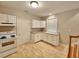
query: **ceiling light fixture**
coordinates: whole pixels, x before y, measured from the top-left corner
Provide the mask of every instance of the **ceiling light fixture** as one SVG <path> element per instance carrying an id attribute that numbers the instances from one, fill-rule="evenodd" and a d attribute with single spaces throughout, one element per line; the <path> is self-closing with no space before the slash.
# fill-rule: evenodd
<path id="1" fill-rule="evenodd" d="M 31 1 L 30 4 L 33 8 L 37 8 L 39 5 L 40 4 L 36 1 Z"/>

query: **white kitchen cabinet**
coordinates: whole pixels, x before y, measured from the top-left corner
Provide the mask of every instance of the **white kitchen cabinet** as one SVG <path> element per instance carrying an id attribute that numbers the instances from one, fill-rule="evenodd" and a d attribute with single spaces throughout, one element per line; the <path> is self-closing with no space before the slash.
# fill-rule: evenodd
<path id="1" fill-rule="evenodd" d="M 16 16 L 11 15 L 7 15 L 8 17 L 9 23 L 17 24 L 16 23 Z"/>
<path id="2" fill-rule="evenodd" d="M 40 26 L 41 28 L 45 28 L 46 26 L 46 22 L 44 21 L 40 21 Z"/>
<path id="3" fill-rule="evenodd" d="M 38 20 L 33 19 L 32 22 L 32 28 L 39 28 L 40 26 L 40 21 Z"/>
<path id="4" fill-rule="evenodd" d="M 32 40 L 35 42 L 37 42 L 43 39 L 43 34 L 41 33 L 34 33 L 36 34 L 32 34 Z"/>
<path id="5" fill-rule="evenodd" d="M 42 32 L 42 37 L 41 35 L 42 40 L 47 41 L 48 37 L 47 39 L 47 34 L 43 33 Z"/>
<path id="6" fill-rule="evenodd" d="M 7 15 L 5 14 L 0 14 L 0 23 L 8 21 L 7 20 Z"/>
<path id="7" fill-rule="evenodd" d="M 32 40 L 34 40 L 34 42 L 38 42 L 38 41 L 42 40 L 51 44 L 57 46 L 59 45 L 59 35 L 53 35 L 45 33 L 40 33 L 42 32 L 38 33 L 32 34 Z"/>
<path id="8" fill-rule="evenodd" d="M 47 42 L 51 44 L 56 45 L 56 46 L 59 45 L 59 36 L 57 35 L 51 35 L 49 34 L 47 38 L 48 38 Z"/>
<path id="9" fill-rule="evenodd" d="M 40 20 L 37 20 L 36 27 L 39 28 L 40 28 Z"/>
<path id="10" fill-rule="evenodd" d="M 40 40 L 40 34 L 38 33 L 39 34 L 35 34 L 35 38 L 34 41 L 36 42 Z"/>
<path id="11" fill-rule="evenodd" d="M 42 33 L 41 37 L 41 41 L 42 40 L 51 44 L 56 46 L 59 45 L 59 35 L 55 35 L 44 33 Z"/>
<path id="12" fill-rule="evenodd" d="M 16 26 L 16 16 L 5 14 L 0 14 L 0 26 Z"/>
<path id="13" fill-rule="evenodd" d="M 32 28 L 35 28 L 36 26 L 36 20 L 33 19 L 32 22 Z"/>
<path id="14" fill-rule="evenodd" d="M 37 20 L 33 19 L 32 22 L 32 28 L 45 28 L 45 21 Z"/>
<path id="15" fill-rule="evenodd" d="M 33 42 L 37 42 L 41 40 L 40 34 L 38 33 L 34 33 L 33 32 L 32 37 Z"/>

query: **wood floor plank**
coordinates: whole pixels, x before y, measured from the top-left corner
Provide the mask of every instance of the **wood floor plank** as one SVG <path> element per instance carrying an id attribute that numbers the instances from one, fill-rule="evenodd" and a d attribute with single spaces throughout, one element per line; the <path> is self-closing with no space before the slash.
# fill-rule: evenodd
<path id="1" fill-rule="evenodd" d="M 65 52 L 64 54 L 60 52 L 64 52 L 63 51 L 63 48 L 62 51 L 59 49 L 61 48 L 63 47 L 61 47 L 57 49 L 55 49 L 57 48 L 43 42 L 39 42 L 35 44 L 26 44 L 22 46 L 18 47 L 17 48 L 17 53 L 11 55 L 6 58 L 57 58 L 66 57 Z"/>

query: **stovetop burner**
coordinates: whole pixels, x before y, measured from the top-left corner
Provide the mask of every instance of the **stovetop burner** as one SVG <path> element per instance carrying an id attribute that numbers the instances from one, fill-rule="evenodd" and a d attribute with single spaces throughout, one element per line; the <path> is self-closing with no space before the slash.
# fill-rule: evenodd
<path id="1" fill-rule="evenodd" d="M 14 33 L 0 33 L 0 39 L 6 39 L 15 38 L 16 36 L 16 34 Z"/>

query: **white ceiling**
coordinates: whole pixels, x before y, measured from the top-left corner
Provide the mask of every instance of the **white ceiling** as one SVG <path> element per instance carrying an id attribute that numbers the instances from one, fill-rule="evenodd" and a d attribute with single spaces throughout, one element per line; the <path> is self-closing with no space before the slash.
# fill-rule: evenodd
<path id="1" fill-rule="evenodd" d="M 30 1 L 0 1 L 0 6 L 1 6 L 13 9 L 24 11 L 26 11 L 34 15 L 42 17 L 45 16 L 49 16 L 47 15 L 51 13 L 54 14 L 59 13 L 65 11 L 73 9 L 79 8 L 79 1 L 39 1 L 40 6 L 38 7 L 40 8 L 34 8 L 36 9 L 33 8 L 29 5 Z"/>

